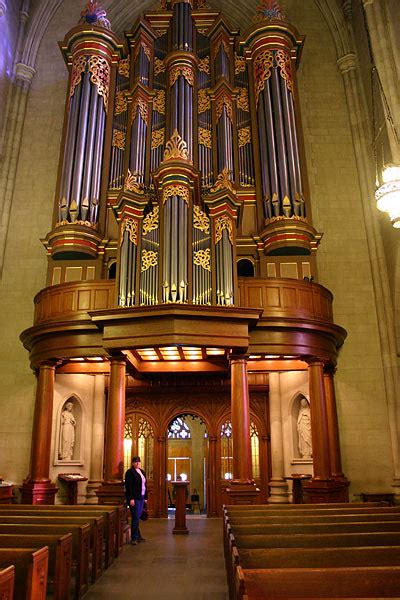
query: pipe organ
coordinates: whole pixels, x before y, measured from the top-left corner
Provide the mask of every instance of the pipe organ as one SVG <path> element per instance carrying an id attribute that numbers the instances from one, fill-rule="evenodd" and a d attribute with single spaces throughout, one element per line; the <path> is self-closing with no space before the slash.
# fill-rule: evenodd
<path id="1" fill-rule="evenodd" d="M 209 10 L 201 0 L 173 0 L 161 2 L 159 9 L 142 16 L 120 42 L 113 33 L 103 11 L 91 0 L 82 14 L 83 25 L 71 31 L 61 46 L 71 73 L 58 190 L 58 212 L 55 226 L 44 242 L 52 260 L 95 259 L 97 277 L 104 276 L 104 257 L 111 259 L 113 246 L 105 247 L 104 240 L 117 237 L 117 305 L 125 307 L 171 303 L 230 306 L 238 304 L 236 263 L 244 245 L 258 265 L 258 276 L 271 276 L 269 261 L 286 255 L 299 264 L 309 255 L 310 265 L 321 236 L 312 227 L 306 200 L 306 180 L 301 152 L 295 74 L 303 42 L 275 0 L 262 0 L 253 25 L 244 36 L 232 29 L 221 14 Z M 110 213 L 114 212 L 119 228 L 118 237 L 111 223 Z"/>

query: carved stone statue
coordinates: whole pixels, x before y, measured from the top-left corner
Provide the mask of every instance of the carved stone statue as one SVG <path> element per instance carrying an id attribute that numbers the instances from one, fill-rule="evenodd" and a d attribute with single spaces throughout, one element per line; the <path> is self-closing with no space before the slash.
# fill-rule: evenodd
<path id="1" fill-rule="evenodd" d="M 311 416 L 309 404 L 306 398 L 302 398 L 298 415 L 297 421 L 298 443 L 298 447 L 301 458 L 312 458 L 312 448 L 311 425 Z"/>
<path id="2" fill-rule="evenodd" d="M 75 434 L 76 420 L 73 411 L 73 402 L 68 400 L 61 415 L 59 450 L 59 460 L 72 460 L 75 441 Z"/>

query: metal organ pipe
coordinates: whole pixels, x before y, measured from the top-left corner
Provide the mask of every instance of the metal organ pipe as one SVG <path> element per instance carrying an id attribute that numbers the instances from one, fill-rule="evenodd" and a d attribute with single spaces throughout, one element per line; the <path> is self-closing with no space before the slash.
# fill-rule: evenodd
<path id="1" fill-rule="evenodd" d="M 74 93 L 70 100 L 69 119 L 68 118 L 67 134 L 64 154 L 64 158 L 60 189 L 60 200 L 65 198 L 68 209 L 70 201 L 70 193 L 72 177 L 73 161 L 76 139 L 76 127 L 79 114 L 79 110 L 81 93 L 81 83 L 75 87 Z M 60 213 L 59 221 L 63 220 Z"/>
<path id="2" fill-rule="evenodd" d="M 79 119 L 74 158 L 74 169 L 72 183 L 71 202 L 75 201 L 77 205 L 78 209 L 75 220 L 79 218 L 79 209 L 81 197 L 81 188 L 83 168 L 85 153 L 86 136 L 88 121 L 88 114 L 91 86 L 89 73 L 85 72 L 82 78 L 82 94 L 79 115 Z"/>

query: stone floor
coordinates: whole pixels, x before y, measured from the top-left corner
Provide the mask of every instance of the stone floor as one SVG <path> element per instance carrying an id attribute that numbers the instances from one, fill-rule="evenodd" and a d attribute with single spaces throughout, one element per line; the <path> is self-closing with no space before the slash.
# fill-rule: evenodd
<path id="1" fill-rule="evenodd" d="M 84 600 L 126 600 L 133 599 L 148 600 L 152 599 L 175 600 L 227 600 L 228 596 L 222 546 L 222 519 L 210 519 L 194 516 L 187 519 L 187 526 L 190 531 L 189 535 L 173 535 L 174 519 L 153 519 L 141 524 L 141 531 L 147 541 L 136 546 L 126 545 L 122 554 L 114 563 L 89 590 Z"/>

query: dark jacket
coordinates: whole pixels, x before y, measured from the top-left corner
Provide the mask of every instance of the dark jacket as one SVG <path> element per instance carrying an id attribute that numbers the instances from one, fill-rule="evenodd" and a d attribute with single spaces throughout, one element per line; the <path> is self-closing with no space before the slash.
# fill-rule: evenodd
<path id="1" fill-rule="evenodd" d="M 131 499 L 140 500 L 142 496 L 141 492 L 142 490 L 142 480 L 140 476 L 134 468 L 131 468 L 126 471 L 125 478 L 125 488 L 126 500 L 128 505 Z M 147 500 L 147 483 L 146 481 L 145 498 Z M 145 477 L 145 472 L 141 469 L 140 470 Z"/>

